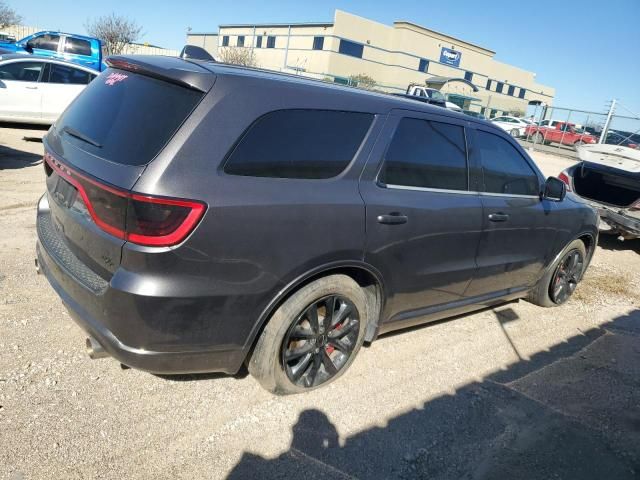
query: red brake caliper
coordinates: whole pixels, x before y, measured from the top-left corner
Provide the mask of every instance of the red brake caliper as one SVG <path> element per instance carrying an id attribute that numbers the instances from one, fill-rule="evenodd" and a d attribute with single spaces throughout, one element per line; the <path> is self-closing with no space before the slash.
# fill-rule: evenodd
<path id="1" fill-rule="evenodd" d="M 336 348 L 332 345 L 327 345 L 325 348 L 326 352 L 330 355 L 335 349 Z M 341 324 L 340 324 L 335 327 L 335 330 L 339 330 L 341 329 L 343 325 Z"/>

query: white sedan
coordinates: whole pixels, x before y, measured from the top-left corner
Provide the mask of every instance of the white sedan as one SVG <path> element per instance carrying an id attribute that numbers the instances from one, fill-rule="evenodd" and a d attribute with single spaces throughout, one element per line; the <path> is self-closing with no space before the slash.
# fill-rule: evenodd
<path id="1" fill-rule="evenodd" d="M 64 61 L 28 55 L 0 55 L 0 121 L 47 124 L 52 124 L 80 92 L 100 73 L 88 68 Z"/>
<path id="2" fill-rule="evenodd" d="M 501 117 L 496 117 L 490 120 L 495 124 L 509 133 L 512 137 L 517 138 L 524 135 L 526 127 L 532 123 L 521 118 L 510 116 L 499 116 Z"/>

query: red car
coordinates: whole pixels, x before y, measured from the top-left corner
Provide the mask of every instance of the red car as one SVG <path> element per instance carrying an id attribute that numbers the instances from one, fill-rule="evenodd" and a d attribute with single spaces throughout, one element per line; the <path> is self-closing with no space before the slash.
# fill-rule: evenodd
<path id="1" fill-rule="evenodd" d="M 564 122 L 558 122 L 553 127 L 549 127 L 537 125 L 529 125 L 525 130 L 526 136 L 531 138 L 534 143 L 542 144 L 557 143 L 565 145 L 569 145 L 578 146 L 586 144 L 596 144 L 598 139 L 594 136 L 585 132 L 578 133 L 575 129 L 575 124 Z"/>

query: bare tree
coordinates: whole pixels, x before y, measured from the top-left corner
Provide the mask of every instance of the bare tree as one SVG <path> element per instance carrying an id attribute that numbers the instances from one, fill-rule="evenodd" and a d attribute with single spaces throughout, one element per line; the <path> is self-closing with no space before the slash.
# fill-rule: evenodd
<path id="1" fill-rule="evenodd" d="M 89 35 L 98 38 L 103 42 L 105 55 L 121 54 L 127 45 L 136 41 L 141 36 L 142 28 L 135 21 L 113 13 L 110 15 L 102 16 L 86 23 L 85 27 Z"/>
<path id="2" fill-rule="evenodd" d="M 22 21 L 22 17 L 16 13 L 16 11 L 9 7 L 4 0 L 0 0 L 0 28 L 4 28 L 13 25 L 17 25 Z"/>
<path id="3" fill-rule="evenodd" d="M 369 90 L 374 90 L 378 83 L 371 77 L 365 74 L 361 74 L 349 76 L 349 84 L 357 87 Z"/>
<path id="4" fill-rule="evenodd" d="M 252 67 L 257 66 L 256 58 L 252 48 L 241 47 L 225 47 L 219 51 L 220 58 L 223 63 Z"/>

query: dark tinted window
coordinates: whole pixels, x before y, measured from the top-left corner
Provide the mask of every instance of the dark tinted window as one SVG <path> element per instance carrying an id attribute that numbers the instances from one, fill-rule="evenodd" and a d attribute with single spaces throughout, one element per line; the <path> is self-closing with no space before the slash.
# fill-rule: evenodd
<path id="1" fill-rule="evenodd" d="M 462 127 L 448 124 L 416 119 L 405 118 L 401 120 L 392 140 L 386 155 L 380 179 L 384 184 L 455 190 L 467 190 L 468 180 L 464 132 Z"/>
<path id="2" fill-rule="evenodd" d="M 323 50 L 324 41 L 324 37 L 320 36 L 316 36 L 313 40 L 313 50 Z"/>
<path id="3" fill-rule="evenodd" d="M 260 118 L 250 127 L 230 154 L 224 168 L 225 173 L 236 175 L 264 177 L 318 179 L 334 177 L 341 173 L 353 158 L 372 122 L 373 115 L 361 113 L 315 110 L 283 110 L 269 113 Z"/>
<path id="4" fill-rule="evenodd" d="M 222 46 L 228 46 L 229 44 L 229 36 L 223 36 L 222 39 Z"/>
<path id="5" fill-rule="evenodd" d="M 511 86 L 508 87 L 508 92 L 507 92 L 509 96 L 513 96 L 514 95 L 515 87 L 511 85 Z"/>
<path id="6" fill-rule="evenodd" d="M 237 39 L 237 46 L 240 47 L 244 47 L 245 37 L 246 36 L 238 36 Z"/>
<path id="7" fill-rule="evenodd" d="M 486 132 L 478 131 L 476 139 L 476 148 L 480 156 L 484 177 L 485 192 L 520 195 L 538 195 L 540 190 L 538 177 L 525 159 L 516 148 L 503 138 Z"/>
<path id="8" fill-rule="evenodd" d="M 424 59 L 420 59 L 419 64 L 419 71 L 424 72 L 428 72 L 429 62 L 428 60 Z"/>
<path id="9" fill-rule="evenodd" d="M 275 48 L 276 37 L 274 36 L 268 36 L 267 39 L 267 48 Z"/>
<path id="10" fill-rule="evenodd" d="M 0 80 L 26 81 L 31 82 L 37 82 L 44 65 L 44 63 L 31 61 L 32 62 L 16 62 L 10 63 L 0 66 Z"/>
<path id="11" fill-rule="evenodd" d="M 202 93 L 162 81 L 125 71 L 109 68 L 95 81 L 91 82 L 59 119 L 56 124 L 56 131 L 81 149 L 113 162 L 130 165 L 142 165 L 148 163 L 168 141 L 190 113 L 201 98 Z M 96 145 L 64 133 L 65 127 L 78 132 Z"/>
<path id="12" fill-rule="evenodd" d="M 91 56 L 91 46 L 89 41 L 70 37 L 67 37 L 65 41 L 64 51 L 67 53 L 80 55 Z"/>
<path id="13" fill-rule="evenodd" d="M 465 80 L 467 80 L 471 82 L 473 79 L 473 73 L 471 72 L 465 72 L 465 77 L 464 75 Z"/>
<path id="14" fill-rule="evenodd" d="M 28 41 L 28 45 L 34 48 L 55 51 L 57 51 L 59 43 L 60 37 L 59 35 L 51 34 L 45 34 L 34 38 Z"/>
<path id="15" fill-rule="evenodd" d="M 86 85 L 96 76 L 83 70 L 82 70 L 65 65 L 50 64 L 48 83 L 67 84 L 77 84 Z"/>
<path id="16" fill-rule="evenodd" d="M 502 93 L 504 84 L 501 82 L 497 82 L 496 87 L 496 92 L 498 93 Z"/>
<path id="17" fill-rule="evenodd" d="M 256 48 L 262 48 L 262 36 L 258 36 L 256 39 Z"/>
<path id="18" fill-rule="evenodd" d="M 492 81 L 491 79 L 487 79 L 486 88 L 486 90 L 490 90 L 491 89 Z"/>
<path id="19" fill-rule="evenodd" d="M 362 58 L 363 52 L 363 45 L 352 42 L 347 40 L 341 39 L 339 46 L 339 53 L 355 57 Z"/>
<path id="20" fill-rule="evenodd" d="M 522 88 L 521 87 L 519 94 L 519 98 L 524 99 L 525 97 L 526 89 Z"/>

